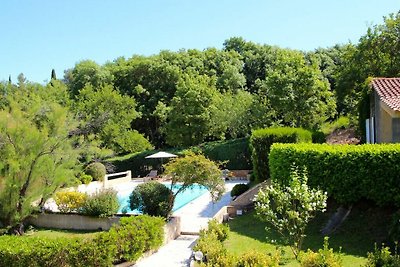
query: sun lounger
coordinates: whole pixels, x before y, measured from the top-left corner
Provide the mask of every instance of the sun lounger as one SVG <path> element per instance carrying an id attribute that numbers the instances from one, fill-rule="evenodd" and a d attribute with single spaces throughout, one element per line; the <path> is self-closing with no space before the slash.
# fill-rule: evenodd
<path id="1" fill-rule="evenodd" d="M 144 177 L 144 181 L 147 182 L 147 181 L 152 180 L 158 177 L 158 173 L 157 170 L 152 170 Z"/>

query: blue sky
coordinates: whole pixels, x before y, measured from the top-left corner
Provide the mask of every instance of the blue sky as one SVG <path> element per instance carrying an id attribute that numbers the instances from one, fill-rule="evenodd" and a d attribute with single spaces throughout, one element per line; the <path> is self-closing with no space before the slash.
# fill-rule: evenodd
<path id="1" fill-rule="evenodd" d="M 71 0 L 67 1 L 51 0 L 2 0 L 1 4 L 0 23 L 1 27 L 0 50 L 0 80 L 7 80 L 10 74 L 14 83 L 18 74 L 23 72 L 28 80 L 42 83 L 49 79 L 52 67 L 56 70 L 57 76 L 61 78 L 65 69 L 71 68 L 78 62 L 85 59 L 90 59 L 102 64 L 122 56 L 129 58 L 134 54 L 148 55 L 157 54 L 160 50 L 203 49 L 210 47 L 222 48 L 223 42 L 230 37 L 240 36 L 249 41 L 303 50 L 312 50 L 319 47 L 328 47 L 338 43 L 357 42 L 360 36 L 366 33 L 368 26 L 382 23 L 382 17 L 400 10 L 400 0 L 270 0 L 115 0 Z"/>

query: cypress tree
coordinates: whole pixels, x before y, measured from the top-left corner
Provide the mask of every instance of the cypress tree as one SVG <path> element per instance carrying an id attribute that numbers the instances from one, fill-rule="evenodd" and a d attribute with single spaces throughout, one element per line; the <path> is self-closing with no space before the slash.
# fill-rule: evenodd
<path id="1" fill-rule="evenodd" d="M 51 76 L 51 80 L 54 80 L 52 79 L 56 80 L 57 78 L 56 77 L 56 73 L 54 69 L 52 69 Z"/>

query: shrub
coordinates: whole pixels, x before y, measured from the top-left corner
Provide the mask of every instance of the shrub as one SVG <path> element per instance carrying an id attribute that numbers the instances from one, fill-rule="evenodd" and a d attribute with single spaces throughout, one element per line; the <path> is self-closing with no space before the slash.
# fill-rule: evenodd
<path id="1" fill-rule="evenodd" d="M 371 200 L 380 205 L 390 204 L 399 205 L 400 201 L 400 182 L 398 174 L 400 173 L 400 145 L 396 144 L 342 145 L 314 144 L 274 144 L 271 149 L 270 158 L 271 179 L 283 184 L 287 184 L 290 176 L 290 170 L 293 163 L 299 166 L 306 166 L 309 178 L 309 185 L 313 187 L 319 187 L 325 191 L 337 201 L 342 204 L 352 204 L 364 198 Z"/>
<path id="2" fill-rule="evenodd" d="M 111 189 L 105 189 L 97 192 L 87 197 L 87 198 L 80 212 L 85 215 L 101 217 L 105 217 L 114 215 L 119 209 L 119 204 L 116 191 Z"/>
<path id="3" fill-rule="evenodd" d="M 278 249 L 276 253 L 274 256 L 268 255 L 265 254 L 260 252 L 254 251 L 249 251 L 240 256 L 240 258 L 239 258 L 236 266 L 241 267 L 251 267 L 255 266 L 272 267 L 277 267 L 279 266 L 280 258 L 280 253 Z"/>
<path id="4" fill-rule="evenodd" d="M 136 209 L 145 214 L 156 216 L 168 217 L 171 213 L 171 209 L 169 203 L 170 199 L 172 196 L 172 191 L 167 187 L 165 185 L 155 181 L 150 181 L 150 182 L 138 185 L 133 191 L 130 196 L 129 203 L 130 201 L 130 207 L 132 210 Z"/>
<path id="5" fill-rule="evenodd" d="M 221 224 L 214 220 L 208 222 L 208 228 L 200 231 L 200 236 L 196 244 L 193 249 L 194 252 L 200 251 L 203 253 L 205 262 L 200 263 L 200 266 L 244 266 L 248 267 L 255 266 L 278 266 L 280 258 L 280 254 L 279 252 L 272 257 L 255 252 L 250 252 L 245 254 L 238 258 L 232 254 L 228 253 L 227 249 L 224 247 L 223 242 L 228 237 L 229 229 L 228 225 Z"/>
<path id="6" fill-rule="evenodd" d="M 250 188 L 249 185 L 245 184 L 237 184 L 232 188 L 231 193 L 231 197 L 235 197 L 240 195 L 247 191 Z"/>
<path id="7" fill-rule="evenodd" d="M 309 131 L 299 128 L 295 128 L 284 127 L 280 128 L 270 128 L 257 130 L 253 131 L 250 140 L 250 145 L 252 153 L 253 170 L 257 181 L 262 181 L 266 180 L 270 177 L 270 173 L 268 163 L 270 148 L 273 143 L 289 143 L 312 142 L 312 135 Z"/>
<path id="8" fill-rule="evenodd" d="M 193 249 L 195 251 L 201 251 L 205 257 L 208 266 L 216 266 L 221 257 L 227 256 L 228 253 L 226 249 L 223 245 L 218 239 L 216 234 L 215 233 L 211 233 L 203 232 L 203 234 L 201 235 Z"/>
<path id="9" fill-rule="evenodd" d="M 299 258 L 300 258 L 300 263 L 302 267 L 317 267 L 321 266 L 332 267 L 341 267 L 342 265 L 342 260 L 340 255 L 341 254 L 337 255 L 334 253 L 332 248 L 329 248 L 329 241 L 328 243 L 329 238 L 325 236 L 324 241 L 323 249 L 319 249 L 318 252 L 314 252 L 308 248 L 307 252 L 302 253 Z"/>
<path id="10" fill-rule="evenodd" d="M 79 192 L 75 191 L 61 191 L 56 193 L 54 199 L 60 211 L 65 213 L 74 212 L 78 212 L 83 206 L 88 196 L 84 193 Z"/>
<path id="11" fill-rule="evenodd" d="M 117 249 L 116 258 L 117 262 L 130 261 L 135 261 L 146 251 L 156 249 L 162 245 L 164 236 L 164 232 L 163 228 L 165 221 L 159 217 L 152 217 L 145 215 L 138 216 L 121 218 L 119 225 L 114 225 L 109 231 L 105 233 L 105 239 L 108 238 L 109 242 L 115 245 Z"/>
<path id="12" fill-rule="evenodd" d="M 215 234 L 216 237 L 218 241 L 222 242 L 226 240 L 228 238 L 230 231 L 229 226 L 225 224 L 220 223 L 215 219 L 209 220 L 207 230 L 201 230 L 201 235 Z"/>
<path id="13" fill-rule="evenodd" d="M 86 174 L 91 176 L 95 181 L 103 181 L 106 174 L 106 169 L 104 165 L 102 163 L 98 162 L 92 162 L 94 163 L 90 163 L 87 167 L 86 165 L 85 172 Z"/>
<path id="14" fill-rule="evenodd" d="M 274 182 L 268 187 L 259 191 L 255 199 L 255 209 L 259 218 L 268 223 L 266 230 L 272 227 L 276 229 L 278 233 L 282 236 L 285 243 L 290 246 L 294 255 L 297 259 L 305 236 L 305 232 L 308 222 L 315 216 L 318 211 L 324 212 L 326 207 L 327 194 L 319 190 L 309 188 L 307 184 L 307 175 L 304 170 L 301 174 L 295 167 L 291 173 L 289 185 L 284 187 Z"/>
<path id="15" fill-rule="evenodd" d="M 312 134 L 312 143 L 319 143 L 321 144 L 326 142 L 326 134 L 325 136 L 324 132 L 320 131 L 313 131 Z"/>
<path id="16" fill-rule="evenodd" d="M 368 254 L 366 267 L 374 267 L 379 266 L 386 267 L 399 267 L 400 265 L 400 255 L 396 252 L 393 256 L 392 254 L 389 248 L 390 247 L 385 247 L 382 243 L 382 247 L 379 249 L 375 243 L 375 247 L 374 252 L 369 252 Z"/>
<path id="17" fill-rule="evenodd" d="M 93 181 L 93 177 L 91 175 L 85 174 L 81 174 L 79 177 L 80 182 L 83 184 L 88 184 Z"/>

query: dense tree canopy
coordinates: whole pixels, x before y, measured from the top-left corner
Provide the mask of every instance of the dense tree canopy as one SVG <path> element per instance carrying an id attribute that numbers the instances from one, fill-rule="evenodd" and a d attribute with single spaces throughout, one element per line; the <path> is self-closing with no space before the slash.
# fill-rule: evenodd
<path id="1" fill-rule="evenodd" d="M 152 56 L 135 55 L 129 58 L 118 58 L 101 66 L 92 60 L 81 61 L 65 72 L 63 81 L 57 80 L 53 70 L 51 82 L 47 85 L 49 98 L 64 106 L 72 107 L 72 111 L 79 114 L 78 119 L 84 119 L 84 123 L 97 122 L 101 123 L 91 131 L 99 136 L 97 140 L 101 146 L 113 149 L 117 154 L 140 150 L 151 146 L 145 144 L 147 139 L 156 147 L 189 145 L 210 140 L 216 140 L 247 136 L 251 133 L 251 129 L 281 125 L 296 126 L 317 129 L 321 123 L 341 115 L 357 116 L 357 109 L 367 77 L 374 76 L 394 77 L 400 74 L 399 37 L 400 14 L 396 13 L 384 18 L 383 24 L 372 26 L 358 42 L 341 45 L 335 43 L 330 47 L 305 52 L 250 42 L 240 37 L 233 37 L 225 41 L 222 49 L 210 48 L 201 51 L 196 49 L 183 49 L 176 52 L 164 51 Z M 17 79 L 17 85 L 5 82 L 0 85 L 0 92 L 5 93 L 13 88 L 36 90 L 21 73 Z M 115 105 L 127 108 L 116 111 Z M 116 105 L 119 100 L 126 104 Z M 4 97 L 0 104 L 4 106 Z"/>
<path id="2" fill-rule="evenodd" d="M 357 44 L 347 46 L 342 57 L 342 63 L 338 68 L 336 75 L 337 90 L 339 111 L 343 113 L 355 113 L 363 91 L 365 82 L 368 77 L 398 77 L 400 74 L 400 12 L 384 17 L 384 23 L 380 25 L 376 25 L 369 28 L 366 34 L 362 36 Z"/>

